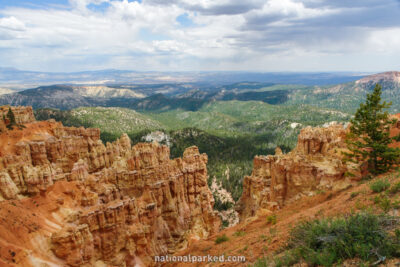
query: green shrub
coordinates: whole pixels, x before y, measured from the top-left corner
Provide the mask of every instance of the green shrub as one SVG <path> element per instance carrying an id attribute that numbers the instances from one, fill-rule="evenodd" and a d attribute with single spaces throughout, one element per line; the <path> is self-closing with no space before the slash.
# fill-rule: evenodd
<path id="1" fill-rule="evenodd" d="M 244 236 L 246 233 L 243 231 L 236 231 L 233 235 L 237 237 Z"/>
<path id="2" fill-rule="evenodd" d="M 225 202 L 221 201 L 217 195 L 215 194 L 213 194 L 215 202 L 214 205 L 214 209 L 220 211 L 225 211 L 232 208 L 233 207 L 233 203 L 231 202 Z"/>
<path id="3" fill-rule="evenodd" d="M 370 185 L 370 188 L 373 192 L 378 193 L 379 193 L 389 188 L 390 187 L 390 183 L 387 179 L 385 180 L 381 180 L 383 179 L 376 181 Z"/>
<path id="4" fill-rule="evenodd" d="M 224 235 L 217 237 L 215 241 L 215 244 L 219 244 L 225 242 L 229 240 L 229 239 L 224 233 Z"/>
<path id="5" fill-rule="evenodd" d="M 361 193 L 359 192 L 352 192 L 350 196 L 351 199 L 356 197 Z"/>
<path id="6" fill-rule="evenodd" d="M 395 235 L 397 240 L 400 241 L 400 229 L 396 229 L 395 231 Z"/>
<path id="7" fill-rule="evenodd" d="M 388 231 L 393 228 L 399 223 L 397 218 L 381 215 L 376 215 L 369 213 L 358 213 L 346 217 L 322 219 L 301 223 L 291 231 L 288 246 L 288 251 L 284 256 L 276 258 L 276 266 L 289 266 L 304 259 L 310 266 L 332 266 L 345 260 L 345 259 L 358 258 L 364 261 L 372 261 L 381 260 L 389 257 L 400 256 L 400 244 L 394 235 L 389 235 Z"/>
<path id="8" fill-rule="evenodd" d="M 263 257 L 264 258 L 260 258 L 254 263 L 253 267 L 266 267 L 270 266 L 270 264 L 267 258 Z"/>
<path id="9" fill-rule="evenodd" d="M 226 228 L 229 227 L 229 221 L 227 220 L 222 220 L 222 228 Z"/>
<path id="10" fill-rule="evenodd" d="M 287 266 L 291 266 L 299 262 L 300 258 L 300 256 L 295 253 L 291 252 L 286 252 L 283 256 L 275 258 L 275 265 L 276 267 Z"/>
<path id="11" fill-rule="evenodd" d="M 271 224 L 275 225 L 277 222 L 277 218 L 275 214 L 267 216 L 267 224 Z"/>
<path id="12" fill-rule="evenodd" d="M 393 194 L 398 193 L 396 192 L 400 192 L 400 182 L 395 183 L 392 187 L 391 187 L 389 192 Z"/>
<path id="13" fill-rule="evenodd" d="M 378 205 L 385 213 L 389 212 L 392 207 L 392 203 L 390 199 L 385 195 L 382 195 L 376 200 L 375 201 Z"/>
<path id="14" fill-rule="evenodd" d="M 391 205 L 392 205 L 392 208 L 395 209 L 400 209 L 400 200 L 394 200 Z"/>

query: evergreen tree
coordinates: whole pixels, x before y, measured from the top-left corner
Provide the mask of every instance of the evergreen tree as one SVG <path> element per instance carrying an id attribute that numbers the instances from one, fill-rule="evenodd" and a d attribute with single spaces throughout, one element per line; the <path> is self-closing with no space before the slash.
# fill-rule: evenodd
<path id="1" fill-rule="evenodd" d="M 396 119 L 390 119 L 389 113 L 383 110 L 390 108 L 391 103 L 381 102 L 382 87 L 377 83 L 372 94 L 367 94 L 367 98 L 365 103 L 361 103 L 360 106 L 351 122 L 350 132 L 346 141 L 351 152 L 345 154 L 347 160 L 354 162 L 368 162 L 368 171 L 373 174 L 378 174 L 386 172 L 392 168 L 395 164 L 399 162 L 400 156 L 400 149 L 388 146 L 395 140 L 399 140 L 400 136 L 390 137 L 390 128 L 396 123 Z"/>
<path id="2" fill-rule="evenodd" d="M 11 106 L 8 111 L 7 116 L 8 121 L 7 128 L 11 130 L 16 124 L 15 116 L 11 108 Z"/>

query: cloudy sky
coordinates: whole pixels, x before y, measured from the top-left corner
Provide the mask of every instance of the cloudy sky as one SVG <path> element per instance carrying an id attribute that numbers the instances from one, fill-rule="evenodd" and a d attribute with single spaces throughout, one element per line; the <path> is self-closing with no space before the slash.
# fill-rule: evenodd
<path id="1" fill-rule="evenodd" d="M 74 71 L 106 69 L 110 68 L 136 70 L 189 71 L 220 70 L 279 71 L 373 71 L 400 70 L 400 0 L 195 0 L 0 0 L 0 66 L 41 71 Z"/>

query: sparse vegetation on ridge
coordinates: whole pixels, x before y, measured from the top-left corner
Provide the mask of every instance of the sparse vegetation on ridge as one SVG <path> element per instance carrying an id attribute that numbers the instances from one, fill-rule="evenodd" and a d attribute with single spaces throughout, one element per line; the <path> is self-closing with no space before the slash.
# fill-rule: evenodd
<path id="1" fill-rule="evenodd" d="M 371 190 L 376 193 L 379 193 L 389 188 L 390 186 L 390 181 L 381 179 L 374 182 L 370 185 Z"/>
<path id="2" fill-rule="evenodd" d="M 215 241 L 215 244 L 219 244 L 225 242 L 229 240 L 229 239 L 224 233 L 224 235 L 217 237 Z"/>
<path id="3" fill-rule="evenodd" d="M 274 257 L 274 266 L 290 266 L 299 262 L 305 262 L 310 266 L 332 266 L 342 262 L 347 259 L 358 258 L 370 264 L 377 264 L 383 262 L 388 258 L 400 256 L 400 241 L 399 236 L 393 234 L 393 231 L 399 232 L 399 218 L 380 214 L 378 215 L 366 212 L 361 212 L 342 217 L 328 218 L 303 222 L 294 227 L 291 231 L 286 251 L 281 255 Z M 258 267 L 267 266 L 271 266 L 271 259 L 261 258 L 253 266 Z"/>

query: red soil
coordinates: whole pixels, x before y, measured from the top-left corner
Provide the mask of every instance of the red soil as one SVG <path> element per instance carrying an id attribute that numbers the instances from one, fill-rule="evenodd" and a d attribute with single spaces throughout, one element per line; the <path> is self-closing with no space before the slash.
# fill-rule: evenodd
<path id="1" fill-rule="evenodd" d="M 34 140 L 39 141 L 44 140 L 52 136 L 53 136 L 53 129 L 59 126 L 61 124 L 53 122 L 46 121 L 24 124 L 25 128 L 19 129 L 16 127 L 11 131 L 7 131 L 0 134 L 0 157 L 4 156 L 8 154 L 12 154 L 15 153 L 14 148 L 15 144 L 21 141 L 30 141 Z"/>
<path id="2" fill-rule="evenodd" d="M 75 182 L 69 182 L 61 181 L 56 183 L 47 191 L 46 195 L 37 195 L 31 198 L 25 198 L 20 200 L 0 201 L 0 266 L 25 266 L 24 262 L 30 257 L 36 257 L 38 262 L 60 264 L 60 261 L 56 258 L 48 258 L 42 255 L 52 255 L 49 253 L 43 253 L 50 249 L 46 239 L 54 232 L 63 226 L 58 224 L 57 216 L 62 216 L 63 210 L 73 209 L 80 196 L 74 195 L 75 192 L 81 192 L 77 188 Z"/>

